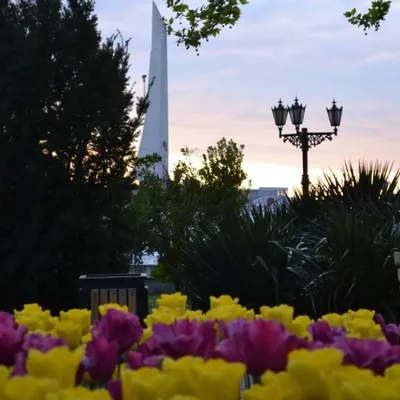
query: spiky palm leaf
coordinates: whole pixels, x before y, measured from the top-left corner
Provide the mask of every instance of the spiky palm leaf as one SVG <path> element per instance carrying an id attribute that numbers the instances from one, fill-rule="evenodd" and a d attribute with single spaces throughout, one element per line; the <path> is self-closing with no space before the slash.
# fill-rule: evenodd
<path id="1" fill-rule="evenodd" d="M 215 224 L 204 224 L 193 235 L 192 242 L 187 244 L 182 253 L 182 272 L 187 283 L 201 299 L 207 299 L 212 295 L 228 294 L 240 298 L 242 304 L 252 307 L 257 307 L 263 304 L 277 304 L 288 301 L 289 296 L 294 294 L 288 288 L 290 284 L 288 274 L 285 269 L 287 257 L 284 251 L 275 242 L 286 244 L 290 236 L 290 215 L 284 207 L 278 207 L 273 211 L 260 206 L 254 206 L 244 210 L 241 214 L 235 214 L 223 215 Z"/>
<path id="2" fill-rule="evenodd" d="M 316 218 L 307 232 L 303 232 L 298 239 L 303 241 L 307 250 L 300 253 L 303 262 L 292 268 L 308 272 L 304 287 L 304 293 L 309 299 L 309 305 L 316 316 L 331 312 L 344 312 L 349 309 L 365 308 L 376 309 L 392 317 L 399 311 L 398 288 L 392 257 L 392 248 L 399 246 L 399 219 L 387 216 L 376 206 L 368 205 L 368 207 L 347 209 L 342 204 L 336 203 L 336 207 L 332 204 L 330 210 Z"/>
<path id="3" fill-rule="evenodd" d="M 346 206 L 351 206 L 358 205 L 362 202 L 372 202 L 373 204 L 390 205 L 397 200 L 400 181 L 400 171 L 393 171 L 393 164 L 387 163 L 382 163 L 379 161 L 369 163 L 360 160 L 357 171 L 350 162 L 345 163 L 339 176 L 332 172 L 324 173 L 323 177 L 319 179 L 313 189 L 320 200 L 332 200 L 340 198 Z"/>
<path id="4" fill-rule="evenodd" d="M 298 215 L 305 217 L 312 218 L 324 212 L 332 203 L 339 202 L 346 208 L 358 208 L 367 206 L 373 204 L 378 206 L 389 213 L 395 212 L 400 209 L 400 196 L 399 192 L 400 184 L 400 170 L 393 170 L 393 163 L 376 161 L 375 163 L 362 160 L 358 164 L 358 169 L 354 168 L 351 162 L 346 162 L 338 175 L 331 170 L 324 173 L 311 188 L 311 194 L 309 199 L 304 199 L 300 190 L 295 191 L 294 196 L 289 199 L 289 204 Z"/>

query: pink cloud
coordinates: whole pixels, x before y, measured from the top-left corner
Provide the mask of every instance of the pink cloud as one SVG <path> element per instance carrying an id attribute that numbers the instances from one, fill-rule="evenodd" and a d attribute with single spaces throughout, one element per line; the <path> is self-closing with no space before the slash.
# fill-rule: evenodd
<path id="1" fill-rule="evenodd" d="M 310 175 L 315 176 L 321 168 L 340 168 L 344 160 L 377 159 L 400 162 L 397 132 L 400 122 L 397 106 L 400 83 L 396 66 L 398 45 L 400 9 L 395 1 L 392 11 L 379 32 L 372 32 L 366 37 L 361 30 L 349 25 L 341 14 L 353 5 L 363 11 L 366 6 L 365 0 L 353 0 L 350 6 L 346 0 L 310 0 L 303 2 L 296 0 L 282 0 L 273 3 L 262 0 L 250 0 L 250 4 L 243 8 L 243 17 L 234 29 L 224 31 L 221 36 L 204 45 L 198 58 L 194 51 L 186 51 L 169 40 L 170 126 L 171 161 L 179 157 L 179 149 L 185 145 L 203 150 L 224 136 L 246 145 L 245 164 L 255 185 L 298 185 L 301 173 L 301 151 L 288 144 L 283 144 L 273 123 L 270 107 L 275 105 L 280 96 L 290 105 L 296 94 L 307 106 L 305 125 L 311 130 L 324 131 L 330 129 L 325 109 L 336 95 L 339 104 L 344 106 L 343 121 L 338 136 L 310 151 Z M 131 37 L 131 77 L 139 82 L 143 73 L 147 74 L 150 47 L 151 19 L 151 1 L 110 0 L 98 0 L 100 27 L 107 35 L 120 29 L 124 37 Z M 166 11 L 163 2 L 159 0 L 161 12 Z M 294 130 L 288 121 L 286 132 Z"/>

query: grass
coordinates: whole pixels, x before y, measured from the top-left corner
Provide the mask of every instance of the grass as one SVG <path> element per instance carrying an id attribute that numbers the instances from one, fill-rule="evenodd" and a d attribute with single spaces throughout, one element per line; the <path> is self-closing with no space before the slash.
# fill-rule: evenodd
<path id="1" fill-rule="evenodd" d="M 151 310 L 157 307 L 157 299 L 161 296 L 159 295 L 149 295 L 148 298 L 148 304 L 149 312 L 153 311 Z"/>

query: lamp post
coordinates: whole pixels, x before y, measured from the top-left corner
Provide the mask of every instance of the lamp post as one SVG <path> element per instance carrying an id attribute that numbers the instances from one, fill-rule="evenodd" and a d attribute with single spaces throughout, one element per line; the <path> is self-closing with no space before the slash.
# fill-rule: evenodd
<path id="1" fill-rule="evenodd" d="M 279 138 L 283 138 L 283 142 L 289 142 L 296 147 L 302 149 L 302 168 L 303 166 L 302 184 L 303 196 L 308 199 L 309 195 L 309 188 L 310 182 L 308 172 L 308 152 L 311 147 L 315 147 L 326 140 L 331 140 L 334 134 L 336 137 L 341 121 L 343 107 L 337 107 L 334 99 L 330 109 L 326 108 L 330 123 L 333 128 L 333 132 L 309 132 L 307 128 L 302 128 L 300 131 L 300 127 L 303 123 L 306 107 L 299 103 L 297 97 L 296 97 L 292 106 L 288 107 L 283 106 L 281 100 L 279 100 L 278 105 L 272 108 L 272 111 L 275 123 L 279 130 Z M 283 134 L 282 130 L 286 122 L 289 113 L 293 125 L 295 126 L 296 131 L 295 133 Z"/>

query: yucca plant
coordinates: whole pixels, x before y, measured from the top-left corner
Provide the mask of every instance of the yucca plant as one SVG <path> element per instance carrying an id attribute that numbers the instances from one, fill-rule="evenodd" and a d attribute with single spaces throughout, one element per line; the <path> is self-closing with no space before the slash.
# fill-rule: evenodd
<path id="1" fill-rule="evenodd" d="M 260 206 L 252 206 L 239 213 L 233 213 L 222 215 L 216 222 L 202 225 L 193 234 L 191 242 L 186 244 L 182 252 L 182 263 L 181 272 L 188 287 L 192 289 L 197 299 L 204 300 L 202 307 L 207 307 L 209 296 L 227 294 L 240 298 L 242 304 L 256 308 L 264 304 L 273 305 L 287 302 L 295 297 L 295 291 L 296 282 L 289 280 L 294 276 L 286 270 L 287 255 L 282 247 L 290 244 L 291 216 L 285 206 L 277 206 L 273 210 Z"/>
<path id="2" fill-rule="evenodd" d="M 371 203 L 376 205 L 390 213 L 399 209 L 400 195 L 399 196 L 400 180 L 400 171 L 393 170 L 393 163 L 386 162 L 382 163 L 379 160 L 374 163 L 362 160 L 358 164 L 358 169 L 354 168 L 351 162 L 346 162 L 341 170 L 340 174 L 337 174 L 331 170 L 323 174 L 311 188 L 311 194 L 309 199 L 304 199 L 300 191 L 296 191 L 293 197 L 289 199 L 290 206 L 297 212 L 302 215 L 313 217 L 317 216 L 333 202 L 340 202 L 345 208 L 362 207 Z"/>
<path id="3" fill-rule="evenodd" d="M 289 257 L 289 269 L 296 274 L 303 288 L 303 292 L 296 302 L 301 311 L 316 316 L 329 312 L 343 312 L 350 308 L 375 308 L 394 319 L 399 306 L 397 280 L 392 258 L 392 249 L 399 245 L 398 229 L 400 197 L 398 192 L 400 180 L 400 172 L 393 170 L 393 164 L 380 162 L 370 163 L 360 161 L 356 170 L 351 163 L 346 163 L 339 174 L 330 171 L 324 174 L 311 189 L 311 196 L 305 200 L 299 191 L 289 201 L 290 206 L 297 215 L 296 224 L 297 232 L 293 240 L 298 245 L 286 249 Z"/>
<path id="4" fill-rule="evenodd" d="M 351 308 L 369 308 L 376 309 L 394 320 L 400 311 L 397 280 L 392 258 L 392 250 L 400 245 L 399 234 L 400 220 L 399 211 L 400 199 L 398 191 L 400 173 L 392 170 L 392 164 L 378 162 L 369 164 L 361 161 L 357 171 L 350 163 L 346 163 L 340 174 L 326 173 L 313 187 L 309 198 L 305 199 L 298 193 L 285 205 L 274 210 L 252 207 L 241 213 L 224 215 L 215 223 L 201 225 L 184 247 L 180 272 L 198 299 L 207 299 L 211 295 L 229 294 L 240 298 L 243 304 L 256 308 L 260 305 L 286 303 L 293 305 L 298 313 L 304 313 L 316 317 L 329 312 L 344 312 Z M 208 300 L 201 306 L 207 308 Z"/>
<path id="5" fill-rule="evenodd" d="M 332 205 L 330 210 L 315 220 L 308 231 L 304 233 L 297 239 L 305 244 L 300 254 L 294 249 L 289 249 L 291 253 L 296 253 L 300 261 L 291 268 L 300 275 L 307 271 L 307 276 L 303 277 L 304 287 L 303 295 L 307 297 L 309 301 L 307 311 L 315 316 L 319 316 L 325 313 L 334 312 L 342 313 L 349 309 L 367 308 L 375 309 L 394 319 L 400 310 L 399 291 L 392 255 L 393 248 L 399 246 L 399 219 L 385 216 L 376 206 L 370 205 L 361 209 L 354 208 L 349 210 L 338 204 L 336 208 Z"/>
<path id="6" fill-rule="evenodd" d="M 304 293 L 309 299 L 308 307 L 317 315 L 327 312 L 340 312 L 350 308 L 365 307 L 376 308 L 392 317 L 398 307 L 396 274 L 391 257 L 393 248 L 398 246 L 398 213 L 400 202 L 399 192 L 400 172 L 393 170 L 393 164 L 380 162 L 370 163 L 359 161 L 357 170 L 351 163 L 346 163 L 338 175 L 331 171 L 323 174 L 313 187 L 311 198 L 306 202 L 297 194 L 290 204 L 297 214 L 309 217 L 307 223 L 303 225 L 297 235 L 297 241 L 303 243 L 302 252 L 296 255 L 303 260 L 292 269 L 303 276 Z"/>

